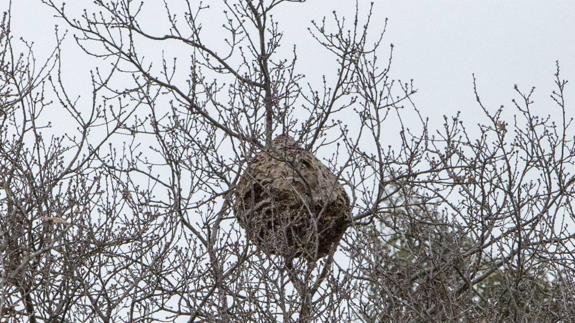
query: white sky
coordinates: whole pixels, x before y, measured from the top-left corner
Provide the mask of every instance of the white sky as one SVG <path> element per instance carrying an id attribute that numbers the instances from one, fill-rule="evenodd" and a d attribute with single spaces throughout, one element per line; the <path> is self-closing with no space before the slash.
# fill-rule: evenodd
<path id="1" fill-rule="evenodd" d="M 462 110 L 464 119 L 473 119 L 478 111 L 472 90 L 472 72 L 477 75 L 483 100 L 494 109 L 503 104 L 508 104 L 513 96 L 513 85 L 517 84 L 522 88 L 537 87 L 538 111 L 545 114 L 550 102 L 548 96 L 552 85 L 556 59 L 560 61 L 564 78 L 575 78 L 575 1 L 489 0 L 433 0 L 403 1 L 375 0 L 376 16 L 381 22 L 388 16 L 389 22 L 387 41 L 395 44 L 393 75 L 406 80 L 413 78 L 419 91 L 416 101 L 425 114 L 437 121 L 442 113 L 452 114 L 458 110 Z M 294 5 L 290 17 L 297 17 L 297 27 L 316 17 L 329 14 L 332 9 L 350 12 L 354 1 L 334 0 L 309 0 L 300 10 Z M 315 54 L 306 70 L 323 63 Z M 359 1 L 365 8 L 370 1 Z"/>
<path id="2" fill-rule="evenodd" d="M 471 73 L 477 74 L 483 100 L 494 109 L 503 104 L 508 104 L 513 96 L 513 85 L 517 83 L 521 88 L 538 87 L 536 99 L 538 111 L 546 114 L 550 103 L 548 95 L 552 85 L 555 60 L 560 60 L 563 78 L 575 78 L 575 1 L 542 0 L 425 0 L 411 1 L 375 0 L 374 33 L 381 27 L 385 18 L 389 17 L 389 25 L 386 41 L 395 45 L 393 76 L 405 80 L 413 78 L 419 93 L 415 98 L 423 113 L 438 122 L 442 113 L 451 114 L 461 109 L 464 118 L 473 121 L 479 111 L 474 103 Z M 281 25 L 286 32 L 286 45 L 294 42 L 298 46 L 301 71 L 305 72 L 311 79 L 318 78 L 334 69 L 333 61 L 325 59 L 324 51 L 315 46 L 306 31 L 310 19 L 318 19 L 334 10 L 351 15 L 354 1 L 346 0 L 309 0 L 302 4 L 288 4 L 278 17 Z M 53 45 L 53 25 L 57 22 L 38 0 L 13 0 L 13 26 L 15 33 L 35 42 L 38 54 Z M 71 43 L 67 48 L 66 68 L 76 76 L 87 80 L 87 69 L 86 58 Z M 91 1 L 76 1 L 73 6 L 89 5 Z M 360 0 L 360 6 L 367 10 L 370 1 Z M 213 2 L 216 6 L 222 3 L 218 0 Z M 215 40 L 220 34 L 214 33 Z"/>

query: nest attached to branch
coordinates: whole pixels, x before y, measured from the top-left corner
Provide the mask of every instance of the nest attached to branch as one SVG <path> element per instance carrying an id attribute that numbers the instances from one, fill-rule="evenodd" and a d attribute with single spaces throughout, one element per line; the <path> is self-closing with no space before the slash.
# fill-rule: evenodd
<path id="1" fill-rule="evenodd" d="M 334 174 L 310 152 L 298 147 L 294 140 L 285 134 L 274 139 L 272 150 L 259 152 L 248 164 L 235 189 L 235 197 L 234 210 L 240 226 L 245 229 L 248 238 L 266 253 L 283 256 L 287 258 L 300 257 L 314 261 L 326 255 L 337 246 L 348 225 L 351 210 L 348 196 Z"/>

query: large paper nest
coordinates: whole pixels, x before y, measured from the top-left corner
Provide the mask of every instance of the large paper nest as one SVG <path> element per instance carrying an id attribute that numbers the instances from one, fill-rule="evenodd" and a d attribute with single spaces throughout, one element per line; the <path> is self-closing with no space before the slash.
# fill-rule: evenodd
<path id="1" fill-rule="evenodd" d="M 280 255 L 287 258 L 302 257 L 314 261 L 326 255 L 337 246 L 348 224 L 350 212 L 350 204 L 348 196 L 334 174 L 310 152 L 298 147 L 293 139 L 283 134 L 275 139 L 271 150 L 259 152 L 248 164 L 235 189 L 235 214 L 241 227 L 245 229 L 248 239 L 268 254 Z"/>

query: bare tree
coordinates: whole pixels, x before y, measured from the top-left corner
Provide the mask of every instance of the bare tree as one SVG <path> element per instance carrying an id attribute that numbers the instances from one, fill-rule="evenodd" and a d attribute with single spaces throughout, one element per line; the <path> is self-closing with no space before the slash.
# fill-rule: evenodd
<path id="1" fill-rule="evenodd" d="M 384 29 L 374 39 L 370 29 L 373 7 L 363 15 L 358 5 L 351 21 L 336 13 L 310 25 L 309 34 L 337 62 L 337 69 L 318 86 L 297 71 L 297 52 L 280 51 L 283 34 L 272 13 L 302 1 L 274 0 L 224 0 L 225 35 L 219 45 L 204 37 L 202 21 L 215 10 L 200 2 L 163 3 L 163 13 L 153 12 L 158 24 L 145 24 L 146 4 L 126 0 L 98 1 L 78 15 L 56 0 L 42 0 L 64 22 L 85 54 L 102 62 L 91 71 L 92 90 L 76 98 L 61 76 L 66 63 L 62 36 L 57 31 L 55 50 L 43 64 L 37 60 L 25 42 L 26 55 L 18 55 L 10 27 L 10 13 L 5 13 L 1 28 L 0 89 L 0 270 L 0 317 L 17 321 L 173 321 L 206 322 L 569 321 L 574 317 L 574 247 L 575 140 L 565 98 L 567 84 L 557 71 L 551 99 L 560 119 L 533 114 L 533 91 L 516 89 L 512 119 L 501 108 L 494 110 L 484 105 L 474 82 L 478 108 L 487 120 L 476 128 L 465 126 L 458 116 L 446 117 L 444 127 L 433 131 L 411 99 L 416 92 L 413 84 L 394 80 L 390 73 L 393 49 L 383 44 Z M 279 253 L 273 239 L 248 234 L 237 209 L 248 215 L 265 206 L 256 203 L 256 196 L 268 198 L 270 219 L 260 225 L 280 231 L 290 250 Z M 282 170 L 246 190 L 247 203 L 239 203 L 236 187 L 253 176 L 251 164 L 261 159 Z M 342 207 L 344 235 L 323 227 L 335 204 Z M 280 198 L 297 206 L 298 218 L 289 223 L 278 220 Z M 169 55 L 168 45 L 186 49 L 186 61 Z M 398 124 L 399 145 L 385 137 Z M 323 249 L 324 232 L 333 232 L 333 245 Z M 315 176 L 334 181 L 330 187 L 314 184 Z M 272 139 L 289 138 L 290 151 Z M 315 246 L 310 254 L 289 248 Z M 151 48 L 166 49 L 158 58 Z"/>

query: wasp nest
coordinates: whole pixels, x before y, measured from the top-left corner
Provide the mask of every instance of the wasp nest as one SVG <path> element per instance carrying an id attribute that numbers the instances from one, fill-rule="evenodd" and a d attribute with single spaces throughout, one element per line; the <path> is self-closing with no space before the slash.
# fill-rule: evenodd
<path id="1" fill-rule="evenodd" d="M 337 245 L 347 227 L 350 211 L 350 204 L 348 196 L 334 174 L 310 152 L 298 147 L 294 140 L 285 134 L 276 138 L 273 143 L 273 149 L 259 153 L 253 160 L 249 162 L 235 189 L 235 213 L 241 227 L 245 229 L 248 238 L 266 253 L 290 257 L 303 257 L 309 260 L 316 260 L 324 256 Z"/>

